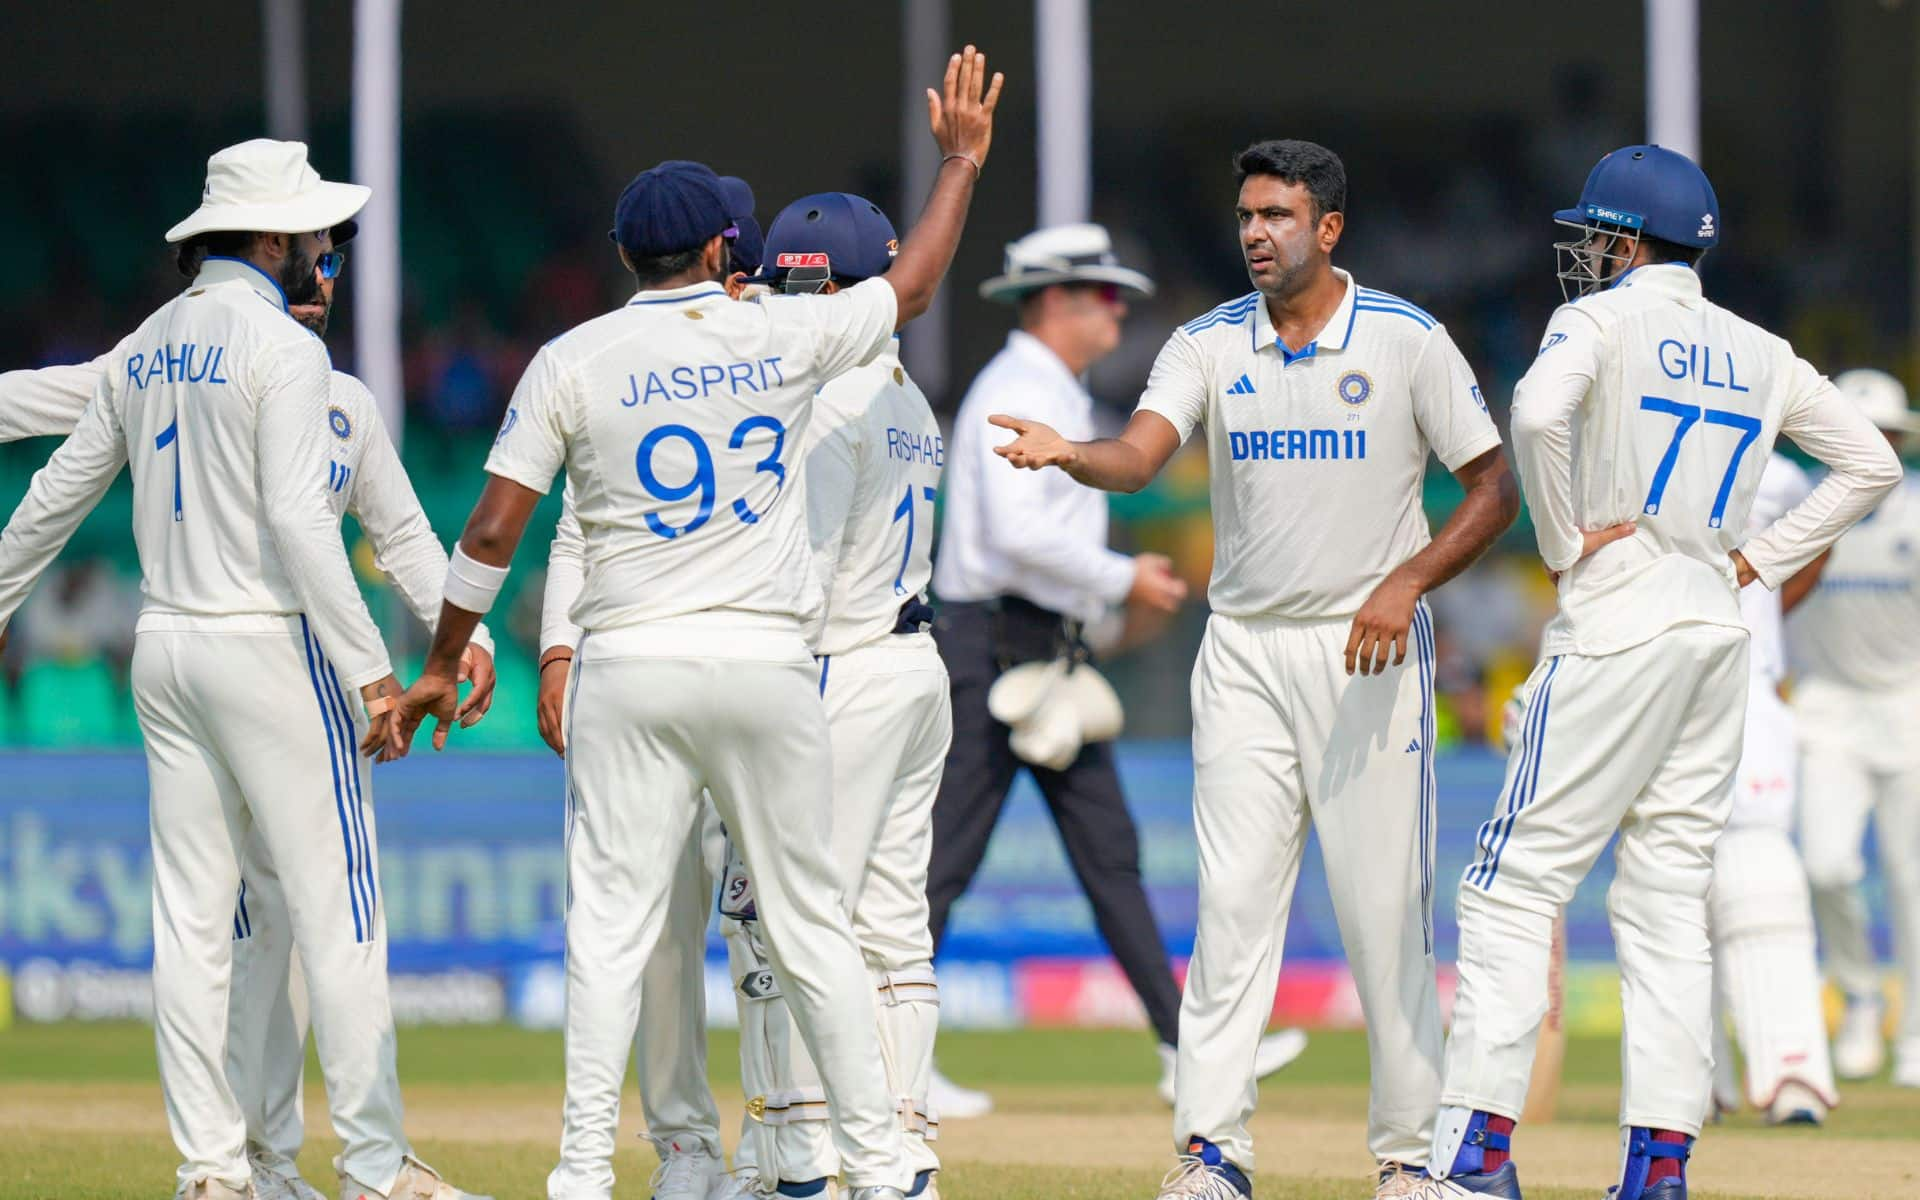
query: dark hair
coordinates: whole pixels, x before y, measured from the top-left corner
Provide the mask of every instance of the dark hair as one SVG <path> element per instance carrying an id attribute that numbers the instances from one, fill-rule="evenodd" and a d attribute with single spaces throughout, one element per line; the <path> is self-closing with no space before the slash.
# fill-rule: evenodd
<path id="1" fill-rule="evenodd" d="M 208 256 L 245 258 L 251 251 L 255 234 L 250 231 L 216 231 L 194 236 L 176 247 L 176 266 L 181 274 L 190 279 L 196 277 Z"/>
<path id="2" fill-rule="evenodd" d="M 1707 247 L 1690 247 L 1648 235 L 1639 238 L 1639 245 L 1648 252 L 1650 263 L 1683 263 L 1689 266 L 1696 266 L 1706 253 Z"/>
<path id="3" fill-rule="evenodd" d="M 662 255 L 650 256 L 634 256 L 629 252 L 633 273 L 640 285 L 656 284 L 684 273 L 699 263 L 704 249 L 703 245 Z"/>
<path id="4" fill-rule="evenodd" d="M 1303 185 L 1312 197 L 1315 221 L 1331 212 L 1344 212 L 1347 199 L 1347 178 L 1343 162 L 1334 152 L 1313 142 L 1292 139 L 1258 141 L 1236 155 L 1233 161 L 1237 186 L 1253 175 L 1272 175 L 1286 183 Z"/>

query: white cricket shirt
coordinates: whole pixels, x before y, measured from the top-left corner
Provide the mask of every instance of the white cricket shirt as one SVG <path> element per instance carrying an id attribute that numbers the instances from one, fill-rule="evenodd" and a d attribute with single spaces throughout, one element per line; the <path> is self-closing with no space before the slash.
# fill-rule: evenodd
<path id="1" fill-rule="evenodd" d="M 1756 582 L 1739 590 L 1740 611 L 1750 632 L 1749 665 L 1752 678 L 1770 690 L 1777 688 L 1787 675 L 1787 655 L 1780 594 Z M 1764 531 L 1811 492 L 1812 484 L 1803 469 L 1783 455 L 1776 453 L 1768 455 L 1745 527 L 1749 538 Z"/>
<path id="2" fill-rule="evenodd" d="M 387 653 L 352 576 L 333 505 L 342 449 L 349 440 L 332 399 L 330 361 L 320 340 L 286 314 L 285 296 L 265 273 L 239 260 L 210 258 L 187 290 L 155 312 L 108 357 L 105 374 L 77 426 L 39 474 L 0 538 L 0 622 L 5 622 L 120 469 L 130 462 L 134 489 L 134 536 L 143 574 L 144 612 L 207 616 L 304 614 L 347 685 L 356 688 L 390 673 Z"/>
<path id="3" fill-rule="evenodd" d="M 1920 688 L 1920 475 L 1911 474 L 1884 501 L 1839 539 L 1816 588 L 1788 619 L 1793 663 L 1807 683 L 1819 681 L 1868 692 L 1900 692 Z"/>
<path id="4" fill-rule="evenodd" d="M 1108 549 L 1108 500 L 1106 494 L 1080 485 L 1060 471 L 1020 471 L 994 453 L 994 447 L 1013 440 L 1012 432 L 988 424 L 988 416 L 999 413 L 1040 421 L 1073 441 L 1095 438 L 1094 399 L 1061 359 L 1036 337 L 1016 330 L 969 387 L 954 422 L 947 472 L 944 516 L 934 568 L 933 589 L 943 601 L 978 602 L 1009 595 L 1021 597 L 1049 611 L 1093 622 L 1127 597 L 1135 573 L 1131 557 Z"/>
<path id="5" fill-rule="evenodd" d="M 883 279 L 872 279 L 831 296 L 770 296 L 753 305 L 731 301 L 717 282 L 637 294 L 629 304 L 564 333 L 538 352 L 514 394 L 486 470 L 544 494 L 564 466 L 581 528 L 584 583 L 568 619 L 588 632 L 711 610 L 734 610 L 810 621 L 818 614 L 822 589 L 811 567 L 804 498 L 795 503 L 801 450 L 819 385 L 883 352 L 892 335 L 897 313 L 894 291 Z"/>
<path id="6" fill-rule="evenodd" d="M 892 637 L 902 604 L 925 595 L 931 572 L 934 512 L 946 444 L 928 401 L 900 364 L 896 342 L 871 363 L 833 379 L 819 391 L 804 453 L 810 542 L 827 600 L 815 652 L 833 656 Z"/>
<path id="7" fill-rule="evenodd" d="M 1543 559 L 1559 577 L 1560 610 L 1545 631 L 1545 653 L 1608 654 L 1638 645 L 1674 626 L 1700 622 L 1744 629 L 1729 553 L 1738 546 L 1767 588 L 1775 589 L 1866 513 L 1899 478 L 1898 462 L 1873 426 L 1782 339 L 1704 299 L 1697 273 L 1682 264 L 1662 264 L 1634 269 L 1608 290 L 1560 307 L 1551 320 L 1535 362 L 1516 388 L 1513 413 L 1515 452 Z M 1743 537 L 1767 457 L 1781 432 L 1833 469 L 1816 488 L 1761 534 Z M 1637 532 L 1581 560 L 1581 531 L 1635 521 Z"/>
<path id="8" fill-rule="evenodd" d="M 1454 471 L 1498 446 L 1500 439 L 1469 368 L 1441 324 L 1407 300 L 1360 286 L 1347 272 L 1335 271 L 1347 287 L 1339 306 L 1315 338 L 1296 354 L 1280 343 L 1260 292 L 1227 302 L 1178 328 L 1161 351 L 1137 408 L 1166 418 L 1184 441 L 1200 423 L 1206 425 L 1215 555 L 1208 597 L 1212 609 L 1227 615 L 1327 619 L 1355 614 L 1381 579 L 1432 540 L 1422 505 L 1422 485 L 1429 452 Z"/>
<path id="9" fill-rule="evenodd" d="M 111 352 L 85 363 L 0 372 L 0 443 L 34 437 L 68 435 L 77 424 L 111 358 Z"/>

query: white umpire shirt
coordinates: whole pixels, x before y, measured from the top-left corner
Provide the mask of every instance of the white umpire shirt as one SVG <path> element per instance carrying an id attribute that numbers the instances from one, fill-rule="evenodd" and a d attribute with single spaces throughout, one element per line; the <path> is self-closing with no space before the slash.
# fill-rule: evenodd
<path id="1" fill-rule="evenodd" d="M 1132 558 L 1108 549 L 1108 502 L 1105 493 L 1081 486 L 1062 471 L 1018 471 L 993 452 L 1013 434 L 988 424 L 989 415 L 1003 413 L 1045 423 L 1073 441 L 1095 438 L 1093 398 L 1057 355 L 1034 336 L 1014 330 L 1005 345 L 973 381 L 956 416 L 948 461 L 943 525 L 933 572 L 934 590 L 943 601 L 978 602 L 1012 594 L 1062 615 L 1093 622 L 1128 596 L 1134 573 Z"/>
<path id="2" fill-rule="evenodd" d="M 341 411 L 349 434 L 335 450 L 335 472 L 329 479 L 329 505 L 337 515 L 355 515 L 374 550 L 376 567 L 389 576 L 410 610 L 432 631 L 440 614 L 448 554 L 433 533 L 370 391 L 356 377 L 336 370 L 329 375 L 331 408 Z M 0 373 L 0 414 L 31 412 L 32 429 L 18 436 L 66 436 L 73 431 L 107 368 L 111 353 L 82 364 Z M 495 646 L 484 624 L 477 627 L 472 640 L 491 656 Z"/>
<path id="3" fill-rule="evenodd" d="M 1184 439 L 1205 423 L 1216 550 L 1208 600 L 1215 611 L 1234 616 L 1272 615 L 1300 621 L 1344 618 L 1358 611 L 1383 577 L 1431 542 L 1421 494 L 1429 452 L 1454 471 L 1497 447 L 1501 441 L 1467 365 L 1441 324 L 1405 299 L 1362 287 L 1347 272 L 1335 271 L 1347 286 L 1338 308 L 1312 341 L 1295 354 L 1280 341 L 1259 292 L 1226 302 L 1175 330 L 1154 365 L 1138 410 L 1160 414 Z"/>

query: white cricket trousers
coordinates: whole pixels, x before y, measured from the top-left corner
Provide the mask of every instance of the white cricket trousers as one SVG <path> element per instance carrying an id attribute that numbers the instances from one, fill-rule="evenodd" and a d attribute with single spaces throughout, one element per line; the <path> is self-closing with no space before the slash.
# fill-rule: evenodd
<path id="1" fill-rule="evenodd" d="M 1607 897 L 1620 971 L 1624 1018 L 1621 1123 L 1698 1134 L 1711 1094 L 1713 979 L 1707 928 L 1707 899 L 1717 841 L 1726 822 L 1741 745 L 1748 686 L 1746 630 L 1687 624 L 1615 655 L 1550 657 L 1534 669 L 1522 727 L 1493 816 L 1479 829 L 1477 860 L 1466 870 L 1458 891 L 1458 981 L 1442 1102 L 1518 1119 L 1524 1105 L 1539 1027 L 1547 1007 L 1551 931 L 1554 920 L 1616 830 L 1616 875 Z"/>
<path id="2" fill-rule="evenodd" d="M 255 828 L 244 849 L 240 895 L 235 907 L 226 1068 L 229 1083 L 245 1114 L 248 1148 L 283 1170 L 292 1169 L 304 1140 L 303 1076 L 310 1007 L 278 870 Z"/>
<path id="3" fill-rule="evenodd" d="M 1903 1007 L 1898 1027 L 1902 1057 L 1920 1061 L 1920 688 L 1879 694 L 1809 679 L 1793 696 L 1803 744 L 1801 842 L 1828 969 L 1836 984 L 1850 996 L 1879 998 L 1882 987 L 1861 886 L 1865 873 L 1863 842 L 1869 817 L 1874 821 L 1896 963 L 1902 982 Z"/>
<path id="4" fill-rule="evenodd" d="M 230 978 L 244 846 L 255 833 L 278 869 L 294 943 L 300 954 L 335 1132 L 344 1141 L 343 1169 L 375 1189 L 390 1188 L 406 1153 L 387 978 L 384 912 L 378 892 L 370 761 L 357 753 L 365 718 L 359 699 L 344 688 L 301 617 L 252 616 L 209 618 L 146 614 L 139 621 L 131 679 L 150 770 L 154 911 L 154 982 L 157 1052 L 169 1125 L 183 1159 L 181 1181 L 208 1176 L 239 1187 L 247 1181 L 247 1119 L 227 1077 Z"/>
<path id="5" fill-rule="evenodd" d="M 928 1142 L 937 1135 L 937 1118 L 928 1103 L 938 1011 L 926 890 L 933 808 L 952 732 L 948 675 L 930 633 L 904 634 L 817 661 L 831 742 L 833 774 L 833 858 L 839 886 L 849 901 L 852 930 L 867 967 L 883 1062 L 912 1172 L 938 1169 L 938 1159 Z M 825 1123 L 820 1073 L 801 1042 L 791 1036 L 783 979 L 775 971 L 783 992 L 763 999 L 736 989 L 741 1011 L 743 1082 L 749 1095 L 765 1098 L 760 1120 L 746 1123 L 741 1156 L 768 1181 L 800 1182 L 838 1175 L 841 1164 Z M 759 966 L 751 930 L 743 926 L 729 936 L 730 957 L 740 978 Z"/>
<path id="6" fill-rule="evenodd" d="M 1227 1159 L 1250 1171 L 1255 1161 L 1247 1124 L 1256 1105 L 1255 1052 L 1272 1010 L 1288 914 L 1310 824 L 1317 829 L 1333 905 L 1367 1026 L 1371 1073 L 1368 1142 L 1378 1160 L 1425 1164 L 1436 1111 L 1442 1043 L 1431 928 L 1434 815 L 1433 629 L 1425 603 L 1418 607 L 1405 663 L 1374 676 L 1346 675 L 1343 656 L 1352 620 L 1301 621 L 1211 616 L 1192 677 L 1195 824 L 1199 856 L 1199 924 L 1181 1006 L 1174 1131 L 1180 1149 L 1195 1135 L 1216 1144 Z"/>
<path id="7" fill-rule="evenodd" d="M 698 819 L 704 787 L 752 873 L 770 956 L 821 1074 L 834 1118 L 836 1142 L 851 1186 L 884 1185 L 905 1189 L 911 1179 L 881 1062 L 865 971 L 848 923 L 832 860 L 831 761 L 815 666 L 796 623 L 742 613 L 712 612 L 587 634 L 577 654 L 567 710 L 568 856 L 566 1086 L 560 1159 L 547 1184 L 553 1200 L 610 1197 L 621 1084 L 638 1022 L 642 972 L 662 933 L 675 866 Z"/>
<path id="8" fill-rule="evenodd" d="M 696 822 L 673 868 L 664 928 L 642 972 L 635 1067 L 648 1135 L 666 1148 L 689 1152 L 700 1146 L 717 1157 L 723 1155 L 718 1109 L 707 1076 L 707 1027 L 704 965 L 706 933 L 714 901 L 713 877 L 703 853 L 704 821 Z"/>

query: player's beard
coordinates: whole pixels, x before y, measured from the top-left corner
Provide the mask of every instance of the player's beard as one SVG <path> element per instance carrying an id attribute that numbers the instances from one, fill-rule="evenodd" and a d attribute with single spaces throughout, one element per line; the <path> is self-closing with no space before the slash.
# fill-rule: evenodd
<path id="1" fill-rule="evenodd" d="M 1306 280 L 1307 268 L 1313 258 L 1310 249 L 1307 245 L 1290 246 L 1279 242 L 1269 242 L 1274 257 L 1272 271 L 1267 287 L 1263 290 L 1266 295 L 1281 297 L 1288 296 L 1299 290 Z"/>
<path id="2" fill-rule="evenodd" d="M 322 301 L 321 285 L 317 274 L 315 257 L 302 252 L 295 246 L 290 251 L 281 268 L 279 282 L 289 305 L 311 305 Z"/>

